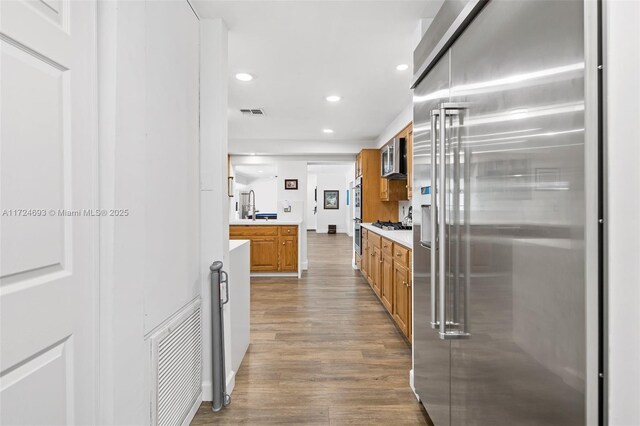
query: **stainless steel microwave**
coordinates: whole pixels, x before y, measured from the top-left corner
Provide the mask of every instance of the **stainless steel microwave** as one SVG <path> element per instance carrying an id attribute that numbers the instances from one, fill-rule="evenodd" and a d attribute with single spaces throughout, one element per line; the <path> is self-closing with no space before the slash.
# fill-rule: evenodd
<path id="1" fill-rule="evenodd" d="M 407 179 L 407 147 L 406 138 L 402 138 L 396 137 L 383 146 L 381 150 L 381 176 L 390 179 Z"/>

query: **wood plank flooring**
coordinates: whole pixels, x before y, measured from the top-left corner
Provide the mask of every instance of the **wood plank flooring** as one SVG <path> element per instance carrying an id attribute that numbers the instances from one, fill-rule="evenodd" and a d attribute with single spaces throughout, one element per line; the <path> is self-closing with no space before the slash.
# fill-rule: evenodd
<path id="1" fill-rule="evenodd" d="M 219 413 L 212 413 L 210 403 L 203 403 L 191 425 L 228 424 L 306 424 L 329 425 L 353 424 L 364 425 L 382 424 L 403 425 L 428 424 L 426 415 L 409 387 L 409 371 L 411 367 L 411 350 L 360 273 L 351 268 L 351 239 L 344 234 L 331 235 L 308 232 L 309 268 L 299 280 L 295 278 L 253 278 L 251 282 L 251 345 L 237 376 L 231 404 Z"/>

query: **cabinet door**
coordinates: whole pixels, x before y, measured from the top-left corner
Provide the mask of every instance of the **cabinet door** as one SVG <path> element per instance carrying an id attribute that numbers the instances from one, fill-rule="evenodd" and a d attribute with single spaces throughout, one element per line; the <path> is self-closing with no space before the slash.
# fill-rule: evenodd
<path id="1" fill-rule="evenodd" d="M 393 267 L 393 257 L 383 252 L 382 255 L 382 263 L 380 281 L 380 297 L 383 304 L 390 313 L 393 314 L 393 302 L 394 298 L 393 291 L 393 276 L 394 272 Z"/>
<path id="2" fill-rule="evenodd" d="M 278 237 L 250 237 L 251 245 L 250 249 L 251 255 L 251 272 L 271 272 L 278 271 L 278 256 L 279 252 L 278 247 Z"/>
<path id="3" fill-rule="evenodd" d="M 297 237 L 293 236 L 284 236 L 279 238 L 279 266 L 278 270 L 282 272 L 297 272 L 298 268 L 298 246 Z"/>
<path id="4" fill-rule="evenodd" d="M 380 297 L 381 293 L 380 289 L 382 263 L 381 249 L 378 247 L 373 247 L 372 268 L 372 284 L 374 292 Z"/>
<path id="5" fill-rule="evenodd" d="M 362 273 L 364 277 L 368 280 L 369 276 L 369 266 L 370 260 L 368 240 L 364 239 L 362 241 L 362 256 L 361 260 L 362 264 Z"/>
<path id="6" fill-rule="evenodd" d="M 394 311 L 393 315 L 396 322 L 401 331 L 408 337 L 409 336 L 410 308 L 411 299 L 410 298 L 410 286 L 408 269 L 396 262 L 393 267 L 394 271 L 394 299 L 393 303 Z"/>
<path id="7" fill-rule="evenodd" d="M 389 199 L 389 180 L 386 178 L 380 178 L 380 199 L 383 201 L 388 201 Z"/>

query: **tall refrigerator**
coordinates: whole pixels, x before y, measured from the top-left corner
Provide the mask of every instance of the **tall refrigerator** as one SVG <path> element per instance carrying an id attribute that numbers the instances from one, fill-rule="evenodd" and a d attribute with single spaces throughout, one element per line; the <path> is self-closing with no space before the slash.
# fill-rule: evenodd
<path id="1" fill-rule="evenodd" d="M 585 5 L 580 1 L 446 1 L 415 53 L 413 185 L 414 239 L 414 388 L 435 425 L 584 425 L 588 415 L 587 388 L 591 386 L 589 352 L 594 344 L 586 307 L 586 192 L 585 173 L 587 165 L 585 140 Z"/>

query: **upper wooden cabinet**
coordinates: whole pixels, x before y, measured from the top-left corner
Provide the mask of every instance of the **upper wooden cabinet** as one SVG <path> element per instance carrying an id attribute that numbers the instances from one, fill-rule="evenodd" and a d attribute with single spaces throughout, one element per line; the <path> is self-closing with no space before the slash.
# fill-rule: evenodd
<path id="1" fill-rule="evenodd" d="M 412 159 L 413 155 L 413 132 L 412 123 L 410 123 L 396 135 L 393 137 L 405 138 L 407 142 L 407 179 L 387 179 L 380 176 L 380 201 L 393 201 L 410 200 L 412 196 L 412 175 L 413 163 Z"/>
<path id="2" fill-rule="evenodd" d="M 360 153 L 356 155 L 355 169 L 355 177 L 357 178 L 361 176 L 362 176 L 363 167 L 362 166 L 362 153 Z"/>
<path id="3" fill-rule="evenodd" d="M 383 201 L 392 201 L 407 200 L 407 180 L 402 179 L 400 180 L 391 180 L 386 178 L 380 177 L 380 199 Z"/>
<path id="4" fill-rule="evenodd" d="M 230 239 L 245 239 L 250 240 L 250 268 L 251 272 L 298 272 L 298 226 L 268 225 L 231 225 L 229 231 Z"/>
<path id="5" fill-rule="evenodd" d="M 356 170 L 361 166 L 362 188 L 361 194 L 362 206 L 362 222 L 374 222 L 378 220 L 385 221 L 398 221 L 398 205 L 397 201 L 383 201 L 380 196 L 381 184 L 380 149 L 363 149 L 358 155 L 356 161 Z"/>

